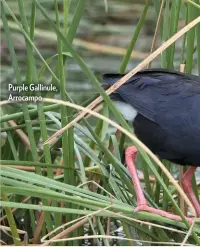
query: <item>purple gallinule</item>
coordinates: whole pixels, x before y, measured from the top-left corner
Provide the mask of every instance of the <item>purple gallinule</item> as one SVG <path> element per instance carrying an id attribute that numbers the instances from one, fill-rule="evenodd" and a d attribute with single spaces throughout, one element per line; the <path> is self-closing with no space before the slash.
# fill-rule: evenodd
<path id="1" fill-rule="evenodd" d="M 113 93 L 110 96 L 119 110 L 127 120 L 132 121 L 135 134 L 149 149 L 161 159 L 165 159 L 180 165 L 190 165 L 183 177 L 181 183 L 184 190 L 188 197 L 191 201 L 196 211 L 197 217 L 200 217 L 200 204 L 192 189 L 191 182 L 195 171 L 200 165 L 200 77 L 171 70 L 165 69 L 147 69 L 137 73 Z M 137 173 L 135 165 L 135 161 L 137 150 L 133 145 L 125 150 L 125 158 L 128 169 L 131 176 L 136 193 L 137 199 L 137 204 L 136 211 L 146 211 L 161 215 L 176 220 L 181 220 L 179 216 L 149 206 L 144 196 Z M 112 85 L 124 75 L 117 74 L 104 74 L 103 78 L 107 87 Z"/>

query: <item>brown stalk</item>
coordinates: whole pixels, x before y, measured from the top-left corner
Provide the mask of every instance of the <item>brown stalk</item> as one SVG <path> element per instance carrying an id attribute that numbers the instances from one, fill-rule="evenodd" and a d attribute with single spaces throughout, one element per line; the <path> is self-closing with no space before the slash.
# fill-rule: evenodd
<path id="1" fill-rule="evenodd" d="M 30 150 L 30 142 L 28 137 L 21 129 L 18 129 L 14 130 L 19 137 L 28 149 Z M 9 119 L 8 124 L 13 127 L 14 127 L 18 125 L 14 122 L 16 121 L 10 120 Z"/>
<path id="2" fill-rule="evenodd" d="M 157 21 L 154 35 L 151 48 L 151 52 L 149 53 L 153 53 L 155 50 L 157 42 L 158 35 L 161 22 L 162 18 L 162 16 L 164 8 L 165 0 L 162 0 L 159 13 Z M 147 68 L 151 68 L 151 65 L 152 61 L 148 64 Z"/>
<path id="3" fill-rule="evenodd" d="M 179 196 L 180 206 L 180 208 L 185 216 L 187 216 L 187 204 L 186 206 L 185 202 L 181 196 Z M 181 167 L 179 169 L 179 179 L 180 185 L 182 188 L 181 181 L 182 180 L 184 173 L 184 169 L 185 168 Z M 185 64 L 180 64 L 180 72 L 183 72 L 184 74 L 185 68 Z"/>
<path id="4" fill-rule="evenodd" d="M 44 223 L 45 217 L 45 213 L 43 210 L 40 214 L 39 219 L 37 221 L 37 226 L 34 233 L 33 238 L 33 244 L 38 244 L 38 241 L 41 233 L 42 227 Z"/>

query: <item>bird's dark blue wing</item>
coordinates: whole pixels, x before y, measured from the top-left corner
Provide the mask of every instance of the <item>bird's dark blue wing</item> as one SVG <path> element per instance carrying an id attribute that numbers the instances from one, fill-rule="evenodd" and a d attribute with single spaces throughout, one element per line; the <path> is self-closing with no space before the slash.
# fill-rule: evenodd
<path id="1" fill-rule="evenodd" d="M 200 113 L 196 114 L 200 111 L 200 77 L 192 75 L 185 74 L 178 72 L 160 69 L 161 70 L 155 70 L 152 69 L 139 72 L 130 79 L 117 90 L 117 92 L 124 101 L 132 105 L 141 115 L 158 124 L 169 133 L 171 134 L 180 136 L 180 134 L 185 135 L 186 140 L 188 132 L 200 142 L 199 136 L 200 134 Z M 120 79 L 123 75 L 116 75 L 113 74 L 104 76 L 104 80 L 108 83 L 112 85 L 116 80 Z"/>
<path id="2" fill-rule="evenodd" d="M 122 98 L 124 102 L 126 102 L 130 104 L 140 113 L 149 119 L 153 121 L 154 121 L 154 114 L 155 116 L 154 107 L 154 103 L 153 99 L 152 94 L 148 88 L 145 89 L 147 90 L 143 90 L 147 81 L 150 85 L 150 83 L 155 83 L 159 81 L 155 78 L 152 82 L 152 78 L 147 78 L 144 80 L 140 77 L 136 75 L 135 76 L 131 78 L 116 91 L 117 94 Z M 110 85 L 114 84 L 116 81 L 120 79 L 123 75 L 115 74 L 107 74 L 103 76 L 103 78 L 107 84 L 108 83 Z"/>

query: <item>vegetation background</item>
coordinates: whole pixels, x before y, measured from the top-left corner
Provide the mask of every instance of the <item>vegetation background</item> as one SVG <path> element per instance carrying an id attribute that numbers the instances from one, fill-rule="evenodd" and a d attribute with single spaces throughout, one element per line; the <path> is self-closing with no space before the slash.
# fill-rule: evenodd
<path id="1" fill-rule="evenodd" d="M 75 124 L 58 138 L 55 143 L 43 144 L 50 136 L 66 125 L 78 115 L 78 111 L 60 104 L 43 102 L 35 104 L 30 103 L 3 105 L 1 109 L 1 203 L 2 207 L 1 216 L 2 244 L 26 245 L 31 244 L 56 245 L 169 245 L 200 244 L 199 218 L 191 228 L 183 216 L 192 213 L 177 192 L 177 188 L 162 169 L 150 159 L 141 147 L 137 162 L 147 199 L 151 205 L 179 214 L 183 218 L 183 222 L 175 222 L 169 219 L 144 212 L 134 213 L 136 202 L 135 194 L 129 174 L 123 164 L 123 147 L 133 142 L 119 131 L 109 125 L 107 121 L 93 117 L 83 119 Z M 153 51 L 192 20 L 199 17 L 200 9 L 199 0 L 188 1 L 176 0 L 148 0 L 144 1 L 122 0 L 54 0 L 49 1 L 45 0 L 1 0 L 1 28 L 2 32 L 1 49 L 1 100 L 7 100 L 9 93 L 7 89 L 9 83 L 21 85 L 33 83 L 54 84 L 59 90 L 59 94 L 43 93 L 42 97 L 59 99 L 85 105 L 85 101 L 96 93 L 100 93 L 106 102 L 101 112 L 104 116 L 112 119 L 121 124 L 123 128 L 131 132 L 131 128 L 118 113 L 100 86 L 102 73 L 124 73 L 131 70 Z M 197 24 L 153 61 L 151 66 L 169 68 L 180 70 L 180 64 L 185 64 L 185 72 L 200 74 L 200 24 Z M 176 179 L 182 176 L 183 168 L 179 169 L 165 160 L 165 165 Z M 198 181 L 193 180 L 194 191 L 199 195 Z"/>

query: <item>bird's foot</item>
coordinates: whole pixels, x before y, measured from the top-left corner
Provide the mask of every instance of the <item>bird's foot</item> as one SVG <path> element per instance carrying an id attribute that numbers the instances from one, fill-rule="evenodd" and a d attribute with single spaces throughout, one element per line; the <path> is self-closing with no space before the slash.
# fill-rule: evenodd
<path id="1" fill-rule="evenodd" d="M 157 209 L 150 207 L 147 205 L 140 205 L 135 208 L 135 212 L 144 211 L 159 215 L 173 220 L 178 221 L 182 221 L 182 218 L 180 216 L 172 214 L 172 213 L 165 212 L 164 210 Z M 191 218 L 186 217 L 187 221 L 191 224 L 195 221 Z"/>
<path id="2" fill-rule="evenodd" d="M 194 193 L 193 189 L 192 188 L 192 178 L 194 174 L 197 167 L 191 166 L 193 167 L 189 167 L 185 173 L 181 181 L 182 186 L 185 192 L 192 203 L 196 211 L 196 214 L 199 219 L 200 217 L 200 205 L 199 201 Z"/>

